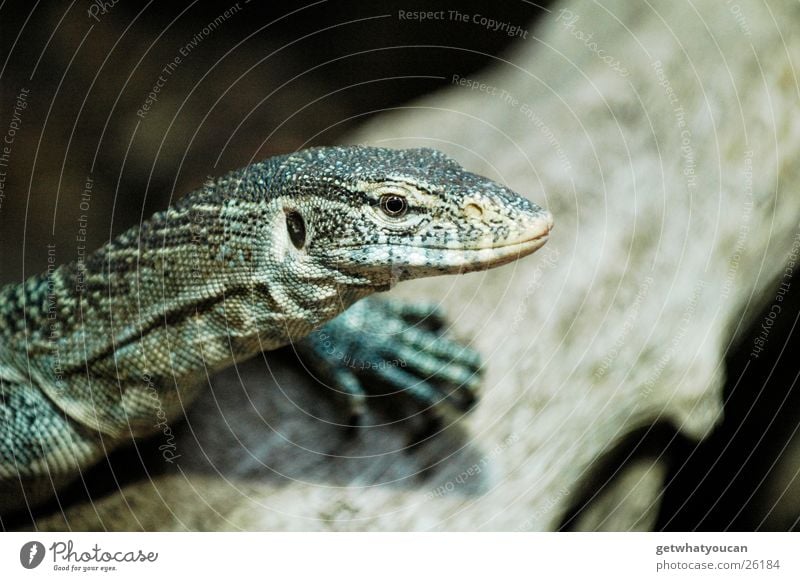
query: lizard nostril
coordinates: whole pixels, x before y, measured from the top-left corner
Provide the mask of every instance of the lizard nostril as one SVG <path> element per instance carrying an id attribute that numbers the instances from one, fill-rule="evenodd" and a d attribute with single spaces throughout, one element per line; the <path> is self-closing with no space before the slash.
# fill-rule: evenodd
<path id="1" fill-rule="evenodd" d="M 481 218 L 483 215 L 483 209 L 477 204 L 472 202 L 467 204 L 464 208 L 464 212 L 468 217 L 477 218 Z"/>

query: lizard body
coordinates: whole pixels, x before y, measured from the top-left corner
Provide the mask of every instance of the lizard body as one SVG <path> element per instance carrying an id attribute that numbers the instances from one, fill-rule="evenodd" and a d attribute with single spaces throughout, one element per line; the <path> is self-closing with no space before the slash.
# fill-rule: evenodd
<path id="1" fill-rule="evenodd" d="M 545 210 L 494 182 L 463 170 L 457 163 L 434 149 L 398 150 L 360 147 L 314 148 L 254 164 L 213 181 L 105 245 L 81 263 L 65 264 L 19 284 L 0 289 L 0 488 L 0 510 L 7 510 L 6 484 L 28 490 L 28 503 L 46 498 L 120 442 L 153 432 L 158 414 L 176 418 L 210 374 L 263 351 L 293 343 L 311 357 L 311 364 L 326 378 L 358 400 L 365 387 L 320 349 L 318 327 L 343 344 L 367 330 L 363 318 L 388 314 L 396 320 L 421 320 L 400 309 L 367 299 L 346 313 L 350 318 L 336 317 L 356 302 L 399 281 L 424 276 L 468 272 L 504 264 L 536 250 L 546 241 L 553 220 Z M 451 384 L 466 381 L 478 368 L 473 355 L 439 342 L 439 354 L 455 363 Z M 416 397 L 426 401 L 434 398 L 422 381 Z M 408 379 L 394 372 L 383 380 L 396 384 Z M 407 335 L 419 349 L 425 338 Z M 429 361 L 423 372 L 437 373 Z"/>

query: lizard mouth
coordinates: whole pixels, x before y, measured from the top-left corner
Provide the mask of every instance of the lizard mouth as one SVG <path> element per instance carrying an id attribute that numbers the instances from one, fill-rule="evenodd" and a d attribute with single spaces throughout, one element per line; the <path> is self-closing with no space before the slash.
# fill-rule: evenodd
<path id="1" fill-rule="evenodd" d="M 533 253 L 544 245 L 549 238 L 549 231 L 531 236 L 482 248 L 453 251 L 459 253 L 454 258 L 462 263 L 457 273 L 465 273 L 495 268 L 515 261 Z M 449 253 L 445 249 L 443 253 Z"/>
<path id="2" fill-rule="evenodd" d="M 546 213 L 542 216 L 538 216 L 527 228 L 517 235 L 503 241 L 491 243 L 472 249 L 460 250 L 468 255 L 474 255 L 474 260 L 468 260 L 461 272 L 468 272 L 501 266 L 533 253 L 545 244 L 553 227 L 553 219 L 551 213 Z"/>
<path id="3" fill-rule="evenodd" d="M 454 274 L 462 274 L 490 269 L 510 263 L 533 253 L 544 245 L 549 237 L 549 229 L 498 243 L 481 245 L 473 248 L 431 247 L 422 247 L 411 245 L 395 247 L 395 250 L 403 249 L 403 257 L 396 259 L 394 267 L 402 280 L 415 277 Z"/>
<path id="4" fill-rule="evenodd" d="M 535 252 L 547 242 L 553 223 L 551 215 L 547 213 L 535 217 L 516 233 L 501 240 L 486 239 L 477 241 L 472 246 L 422 245 L 407 243 L 353 245 L 341 247 L 334 253 L 329 253 L 329 257 L 346 258 L 343 262 L 337 261 L 336 267 L 343 270 L 357 269 L 361 272 L 374 269 L 380 272 L 389 267 L 398 281 L 425 276 L 460 274 L 486 270 L 508 264 Z M 357 247 L 356 253 L 351 252 Z"/>

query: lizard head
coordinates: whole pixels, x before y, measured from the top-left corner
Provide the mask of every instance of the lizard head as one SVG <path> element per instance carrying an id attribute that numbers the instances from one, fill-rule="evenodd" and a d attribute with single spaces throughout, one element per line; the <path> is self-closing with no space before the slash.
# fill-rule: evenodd
<path id="1" fill-rule="evenodd" d="M 534 203 L 493 181 L 465 170 L 454 160 L 434 149 L 412 149 L 400 150 L 365 147 L 332 147 L 310 149 L 285 157 L 278 174 L 291 181 L 290 194 L 282 199 L 286 238 L 305 261 L 307 268 L 333 272 L 346 284 L 384 288 L 398 281 L 426 276 L 472 272 L 502 265 L 532 253 L 544 244 L 552 227 L 552 216 Z"/>

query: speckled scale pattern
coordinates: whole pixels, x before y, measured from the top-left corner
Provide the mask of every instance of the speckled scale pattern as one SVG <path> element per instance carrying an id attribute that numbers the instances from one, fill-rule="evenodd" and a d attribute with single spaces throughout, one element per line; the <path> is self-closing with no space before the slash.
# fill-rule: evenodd
<path id="1" fill-rule="evenodd" d="M 14 458 L 14 471 L 33 482 L 50 470 L 67 477 L 99 457 L 98 432 L 116 442 L 153 432 L 158 412 L 177 418 L 210 374 L 254 354 L 295 342 L 311 362 L 348 385 L 350 394 L 359 396 L 358 374 L 331 372 L 331 363 L 305 337 L 368 295 L 408 278 L 464 272 L 499 265 L 534 251 L 543 243 L 551 224 L 549 214 L 531 202 L 496 183 L 466 171 L 442 153 L 431 149 L 398 150 L 363 147 L 313 148 L 260 162 L 211 181 L 94 252 L 83 264 L 72 263 L 0 290 L 0 407 L 5 431 L 0 438 L 0 462 L 6 470 Z M 346 348 L 366 355 L 352 324 L 331 325 L 328 336 L 340 335 Z M 402 216 L 387 216 L 380 206 L 384 195 L 402 196 L 408 208 Z M 289 238 L 286 213 L 301 216 L 306 236 L 299 248 Z M 419 355 L 417 370 L 428 377 L 442 372 L 444 384 L 454 379 L 426 355 Z M 395 345 L 409 356 L 425 342 L 408 334 Z M 375 305 L 371 308 L 387 322 L 403 319 L 404 313 Z M 439 349 L 439 358 L 446 358 L 451 351 Z M 384 357 L 393 343 L 382 343 Z M 400 377 L 390 369 L 385 376 Z M 429 345 L 445 340 L 436 336 Z"/>

